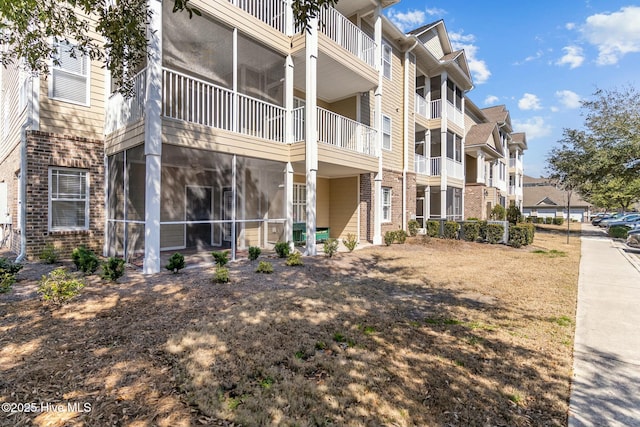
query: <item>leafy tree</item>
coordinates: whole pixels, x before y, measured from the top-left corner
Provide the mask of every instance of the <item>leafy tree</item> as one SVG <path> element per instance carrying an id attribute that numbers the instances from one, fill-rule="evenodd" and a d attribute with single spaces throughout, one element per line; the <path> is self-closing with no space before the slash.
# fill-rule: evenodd
<path id="1" fill-rule="evenodd" d="M 71 55 L 81 54 L 103 62 L 117 85 L 123 93 L 132 93 L 131 80 L 144 63 L 148 41 L 146 27 L 152 15 L 145 0 L 2 0 L 0 4 L 0 62 L 4 67 L 21 59 L 29 70 L 36 74 L 48 74 L 50 61 L 56 62 L 56 47 L 51 41 L 73 40 L 76 45 Z M 292 5 L 295 22 L 304 29 L 310 29 L 310 20 L 318 15 L 323 8 L 335 5 L 338 0 L 293 0 Z M 200 11 L 190 5 L 189 0 L 164 0 L 173 2 L 173 12 L 186 12 L 191 18 L 202 15 Z M 92 37 L 93 29 L 102 40 Z"/>

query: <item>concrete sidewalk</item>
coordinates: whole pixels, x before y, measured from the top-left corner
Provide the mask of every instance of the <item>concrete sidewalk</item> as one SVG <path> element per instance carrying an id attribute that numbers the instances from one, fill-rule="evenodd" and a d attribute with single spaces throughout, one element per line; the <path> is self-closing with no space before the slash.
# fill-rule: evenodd
<path id="1" fill-rule="evenodd" d="M 582 227 L 590 235 L 582 237 L 582 241 L 574 354 L 574 367 L 568 425 L 572 427 L 585 426 L 640 426 L 640 272 L 631 261 L 637 259 L 635 255 L 626 254 L 621 244 L 613 241 L 597 231 L 597 227 L 587 230 L 590 226 Z"/>

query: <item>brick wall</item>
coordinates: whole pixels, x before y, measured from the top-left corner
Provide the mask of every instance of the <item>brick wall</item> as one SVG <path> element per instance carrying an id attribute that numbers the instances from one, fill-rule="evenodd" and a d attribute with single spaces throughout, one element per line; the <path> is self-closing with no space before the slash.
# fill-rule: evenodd
<path id="1" fill-rule="evenodd" d="M 465 185 L 464 204 L 465 218 L 477 218 L 481 220 L 487 220 L 486 209 L 486 201 L 484 193 L 486 186 L 481 184 L 468 184 Z"/>
<path id="2" fill-rule="evenodd" d="M 381 232 L 383 236 L 388 231 L 395 231 L 402 227 L 402 194 L 403 188 L 402 184 L 403 178 L 401 173 L 385 169 L 383 171 L 382 188 L 386 187 L 391 188 L 391 222 L 382 222 L 381 227 Z M 413 177 L 413 204 L 407 204 L 408 209 L 413 209 L 415 212 L 415 174 Z M 409 192 L 409 186 L 407 186 L 407 192 Z"/>
<path id="3" fill-rule="evenodd" d="M 32 131 L 27 134 L 27 207 L 26 218 L 27 258 L 36 260 L 47 243 L 53 243 L 62 257 L 68 258 L 74 247 L 84 245 L 99 254 L 102 253 L 104 234 L 104 174 L 103 141 L 36 131 Z M 89 229 L 78 231 L 48 231 L 48 172 L 52 166 L 87 170 L 89 177 Z"/>
<path id="4" fill-rule="evenodd" d="M 372 242 L 373 238 L 374 212 L 373 206 L 374 198 L 374 173 L 360 174 L 360 234 L 359 238 L 360 240 Z"/>

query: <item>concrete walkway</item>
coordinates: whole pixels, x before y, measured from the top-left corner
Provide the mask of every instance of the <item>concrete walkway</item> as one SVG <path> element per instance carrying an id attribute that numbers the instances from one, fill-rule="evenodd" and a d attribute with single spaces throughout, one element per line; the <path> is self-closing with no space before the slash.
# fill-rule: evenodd
<path id="1" fill-rule="evenodd" d="M 574 354 L 574 368 L 568 427 L 591 426 L 640 426 L 640 266 L 637 255 L 626 253 L 621 243 L 612 241 L 595 227 L 583 226 L 584 233 L 582 241 Z"/>

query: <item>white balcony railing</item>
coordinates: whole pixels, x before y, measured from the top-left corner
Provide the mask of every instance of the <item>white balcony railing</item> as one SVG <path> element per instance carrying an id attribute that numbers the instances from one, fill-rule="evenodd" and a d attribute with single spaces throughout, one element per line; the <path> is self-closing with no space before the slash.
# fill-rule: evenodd
<path id="1" fill-rule="evenodd" d="M 446 173 L 448 177 L 459 179 L 464 179 L 464 168 L 462 163 L 446 157 Z"/>
<path id="2" fill-rule="evenodd" d="M 416 93 L 415 96 L 415 112 L 420 115 L 426 118 L 430 118 L 427 114 L 427 106 L 428 104 L 425 98 L 420 95 Z"/>
<path id="3" fill-rule="evenodd" d="M 344 149 L 377 157 L 378 153 L 376 140 L 377 134 L 376 130 L 363 124 L 319 107 L 317 113 L 318 141 Z"/>
<path id="4" fill-rule="evenodd" d="M 372 67 L 377 68 L 374 59 L 376 46 L 375 41 L 368 36 L 359 28 L 336 10 L 330 7 L 320 11 L 319 16 L 320 23 L 319 30 L 335 42 L 368 64 Z"/>
<path id="5" fill-rule="evenodd" d="M 511 195 L 515 195 L 516 193 L 516 186 L 514 185 L 509 185 L 508 194 Z"/>
<path id="6" fill-rule="evenodd" d="M 463 128 L 464 128 L 464 116 L 463 112 L 456 108 L 451 102 L 447 101 L 447 114 L 448 120 L 452 121 L 455 124 Z"/>
<path id="7" fill-rule="evenodd" d="M 108 134 L 130 123 L 132 123 L 143 118 L 144 114 L 144 107 L 146 92 L 146 70 L 142 70 L 133 78 L 133 96 L 130 98 L 126 98 L 119 93 L 112 93 L 108 100 L 107 104 L 105 122 L 105 133 Z"/>
<path id="8" fill-rule="evenodd" d="M 441 175 L 441 157 L 432 157 L 430 160 L 430 168 L 431 176 L 437 176 Z"/>
<path id="9" fill-rule="evenodd" d="M 292 111 L 293 136 L 293 142 L 297 142 L 305 140 L 305 107 L 300 107 Z"/>
<path id="10" fill-rule="evenodd" d="M 430 104 L 430 117 L 427 117 L 432 119 L 441 118 L 441 99 L 435 99 L 437 100 L 432 100 Z"/>
<path id="11" fill-rule="evenodd" d="M 287 6 L 285 1 L 279 0 L 229 0 L 229 2 L 245 11 L 261 21 L 264 22 L 282 33 L 286 33 L 286 16 Z"/>
<path id="12" fill-rule="evenodd" d="M 415 153 L 414 164 L 414 171 L 419 174 L 428 175 L 430 174 L 429 163 L 429 159 L 426 157 L 422 155 Z"/>

